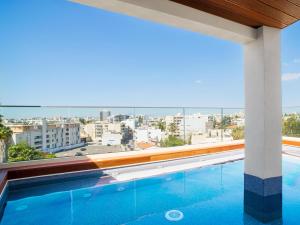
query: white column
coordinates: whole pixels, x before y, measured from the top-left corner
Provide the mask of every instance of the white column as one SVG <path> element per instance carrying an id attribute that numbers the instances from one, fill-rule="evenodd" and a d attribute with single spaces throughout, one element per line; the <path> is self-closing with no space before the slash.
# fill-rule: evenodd
<path id="1" fill-rule="evenodd" d="M 266 203 L 266 198 L 271 199 L 272 203 L 279 205 L 276 210 L 281 210 L 282 174 L 282 155 L 281 130 L 282 116 L 281 89 L 280 30 L 264 26 L 258 29 L 258 39 L 245 45 L 244 49 L 245 69 L 245 113 L 246 117 L 245 136 L 245 142 L 246 146 L 245 155 L 245 207 L 250 202 L 250 211 L 255 211 L 256 207 L 268 213 L 275 218 L 274 212 L 268 212 L 271 211 L 260 204 Z M 263 212 L 258 212 L 259 217 L 263 217 L 262 220 L 267 220 L 268 215 L 263 215 Z M 257 198 L 257 205 L 254 204 L 253 193 Z M 247 198 L 251 195 L 251 199 Z"/>
<path id="2" fill-rule="evenodd" d="M 258 31 L 258 36 L 257 40 L 245 45 L 244 54 L 245 52 L 245 104 L 246 126 L 245 136 L 246 146 L 245 173 L 264 179 L 272 177 L 281 176 L 281 151 L 282 147 L 281 140 L 282 135 L 281 132 L 282 112 L 281 95 L 281 81 L 280 42 L 280 30 L 268 27 L 261 27 Z"/>

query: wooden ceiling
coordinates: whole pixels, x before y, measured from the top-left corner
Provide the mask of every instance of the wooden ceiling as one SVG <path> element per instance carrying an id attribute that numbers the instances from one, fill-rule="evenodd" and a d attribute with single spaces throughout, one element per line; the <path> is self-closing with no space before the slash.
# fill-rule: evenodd
<path id="1" fill-rule="evenodd" d="M 212 14 L 255 28 L 257 28 L 264 25 L 277 28 L 284 28 L 299 20 L 300 18 L 300 0 L 169 0 L 171 1 L 203 11 Z"/>

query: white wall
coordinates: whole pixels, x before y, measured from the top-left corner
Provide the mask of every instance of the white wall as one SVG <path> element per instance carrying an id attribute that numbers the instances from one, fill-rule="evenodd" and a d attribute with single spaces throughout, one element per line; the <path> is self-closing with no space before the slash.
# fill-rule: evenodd
<path id="1" fill-rule="evenodd" d="M 121 145 L 122 135 L 117 133 L 113 134 L 115 133 L 103 133 L 102 138 L 102 145 Z"/>

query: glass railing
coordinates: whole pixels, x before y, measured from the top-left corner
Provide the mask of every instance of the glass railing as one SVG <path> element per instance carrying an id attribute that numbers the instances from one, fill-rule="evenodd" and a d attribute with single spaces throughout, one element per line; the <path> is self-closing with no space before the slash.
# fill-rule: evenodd
<path id="1" fill-rule="evenodd" d="M 53 158 L 83 156 L 97 154 L 115 153 L 119 152 L 152 150 L 178 146 L 197 145 L 244 139 L 245 116 L 243 108 L 216 108 L 194 107 L 104 107 L 58 106 L 6 106 L 0 105 L 1 125 L 2 133 L 1 137 L 0 152 L 1 162 L 11 162 Z M 283 136 L 300 137 L 300 107 L 285 107 L 283 111 Z"/>

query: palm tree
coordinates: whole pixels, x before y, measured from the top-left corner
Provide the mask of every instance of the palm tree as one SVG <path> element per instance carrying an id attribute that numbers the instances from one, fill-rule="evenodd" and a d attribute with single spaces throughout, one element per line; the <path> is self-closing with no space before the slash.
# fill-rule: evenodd
<path id="1" fill-rule="evenodd" d="M 0 115 L 0 162 L 5 163 L 3 162 L 7 162 L 8 158 L 8 146 L 12 133 L 11 129 L 7 127 L 2 124 L 2 115 Z"/>

